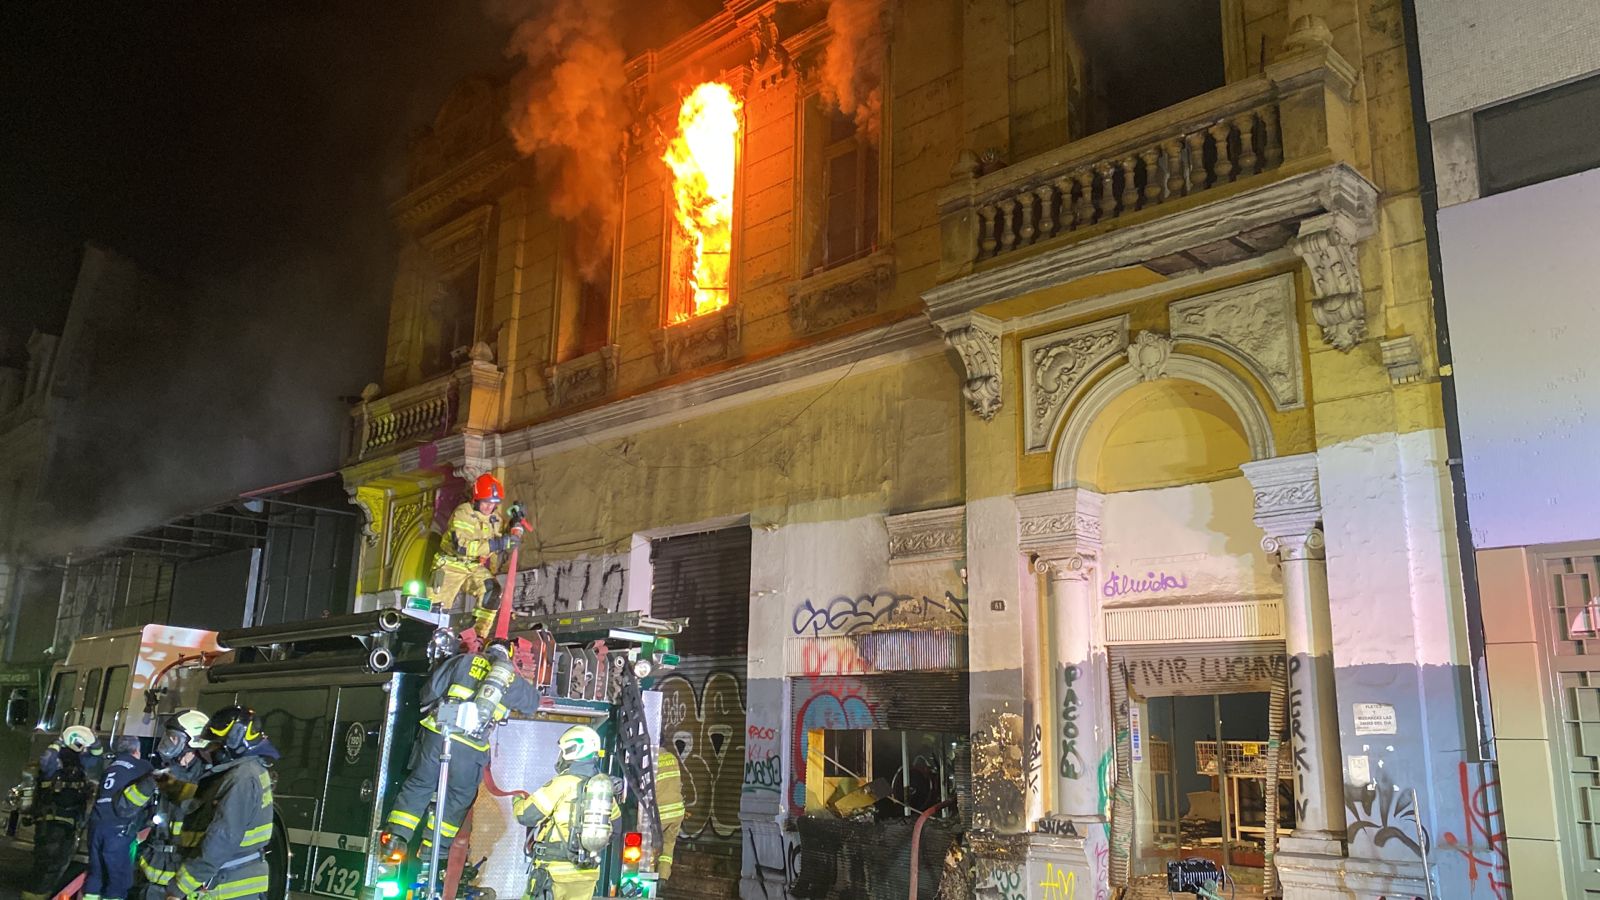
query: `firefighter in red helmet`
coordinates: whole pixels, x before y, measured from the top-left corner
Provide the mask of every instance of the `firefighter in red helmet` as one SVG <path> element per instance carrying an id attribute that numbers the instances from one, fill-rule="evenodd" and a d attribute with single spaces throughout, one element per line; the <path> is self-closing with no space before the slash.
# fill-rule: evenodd
<path id="1" fill-rule="evenodd" d="M 514 506 L 508 516 L 499 510 L 504 493 L 501 481 L 487 472 L 476 479 L 471 500 L 460 504 L 453 512 L 436 556 L 429 589 L 429 598 L 434 610 L 456 611 L 456 597 L 464 592 L 469 597 L 480 634 L 485 636 L 499 602 L 500 585 L 494 574 L 503 555 L 520 543 L 524 522 L 522 515 Z"/>

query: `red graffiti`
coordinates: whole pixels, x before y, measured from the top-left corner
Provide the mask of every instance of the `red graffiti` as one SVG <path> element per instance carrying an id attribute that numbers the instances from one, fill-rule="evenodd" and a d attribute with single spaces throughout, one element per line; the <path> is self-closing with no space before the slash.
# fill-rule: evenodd
<path id="1" fill-rule="evenodd" d="M 1448 831 L 1443 834 L 1443 841 L 1446 846 L 1462 853 L 1467 860 L 1469 877 L 1475 888 L 1481 879 L 1485 880 L 1492 896 L 1500 900 L 1505 900 L 1509 887 L 1508 854 L 1500 804 L 1498 778 L 1491 765 L 1481 765 L 1482 781 L 1473 788 L 1469 763 L 1459 763 L 1459 782 L 1464 814 L 1464 829 L 1460 835 Z"/>
<path id="2" fill-rule="evenodd" d="M 755 725 L 750 725 L 747 729 L 747 737 L 750 739 L 768 741 L 774 740 L 777 736 L 777 729 L 772 727 L 766 727 Z"/>
<path id="3" fill-rule="evenodd" d="M 802 671 L 807 676 L 829 676 L 871 674 L 872 667 L 849 646 L 822 646 L 808 642 L 802 646 Z"/>

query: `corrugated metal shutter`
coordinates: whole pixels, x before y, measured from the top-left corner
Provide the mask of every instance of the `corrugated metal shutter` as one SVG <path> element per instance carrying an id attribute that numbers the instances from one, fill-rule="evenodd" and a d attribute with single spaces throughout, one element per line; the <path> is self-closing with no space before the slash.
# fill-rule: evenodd
<path id="1" fill-rule="evenodd" d="M 657 539 L 651 545 L 652 577 L 651 614 L 663 618 L 687 617 L 690 623 L 678 641 L 678 652 L 683 655 L 730 657 L 745 656 L 748 647 L 751 534 L 749 527 L 742 527 Z"/>
<path id="2" fill-rule="evenodd" d="M 1274 681 L 1285 677 L 1286 663 L 1284 643 L 1275 641 L 1239 641 L 1200 645 L 1160 644 L 1112 647 L 1110 651 L 1112 671 L 1124 677 L 1131 693 L 1138 697 L 1203 695 L 1217 693 L 1270 691 Z"/>
<path id="3" fill-rule="evenodd" d="M 792 704 L 798 715 L 821 699 L 821 713 L 800 724 L 810 728 L 823 727 L 845 730 L 877 730 L 942 732 L 965 737 L 968 733 L 968 677 L 966 672 L 915 672 L 849 676 L 831 676 L 793 679 L 791 683 Z"/>

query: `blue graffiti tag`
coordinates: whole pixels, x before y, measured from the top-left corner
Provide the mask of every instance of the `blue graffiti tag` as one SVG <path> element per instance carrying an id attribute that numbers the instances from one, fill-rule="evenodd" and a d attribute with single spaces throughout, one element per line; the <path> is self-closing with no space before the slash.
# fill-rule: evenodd
<path id="1" fill-rule="evenodd" d="M 825 633 L 851 634 L 877 626 L 905 624 L 963 624 L 967 622 L 967 600 L 946 592 L 943 598 L 915 597 L 884 591 L 857 597 L 839 596 L 821 606 L 808 599 L 796 607 L 792 621 L 794 635 L 819 636 Z"/>

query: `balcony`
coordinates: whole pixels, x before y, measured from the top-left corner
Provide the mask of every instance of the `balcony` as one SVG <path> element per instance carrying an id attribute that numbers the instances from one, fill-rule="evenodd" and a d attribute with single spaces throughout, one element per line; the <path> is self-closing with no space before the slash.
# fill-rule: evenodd
<path id="1" fill-rule="evenodd" d="M 447 374 L 385 397 L 363 397 L 363 401 L 351 410 L 352 422 L 346 464 L 359 463 L 397 452 L 419 443 L 438 440 L 456 434 L 481 434 L 493 430 L 498 420 L 503 373 L 493 362 L 487 347 L 480 344 L 467 362 Z"/>
<path id="2" fill-rule="evenodd" d="M 1163 275 L 1224 264 L 1280 248 L 1295 237 L 1300 222 L 1322 213 L 1348 213 L 1372 202 L 1376 192 L 1352 167 L 1358 158 L 1354 129 L 1356 70 L 1329 47 L 1271 64 L 1263 73 L 1026 160 L 982 174 L 968 153 L 940 198 L 942 242 L 940 284 L 925 295 L 935 320 L 1042 286 L 1121 266 L 1142 264 Z"/>

